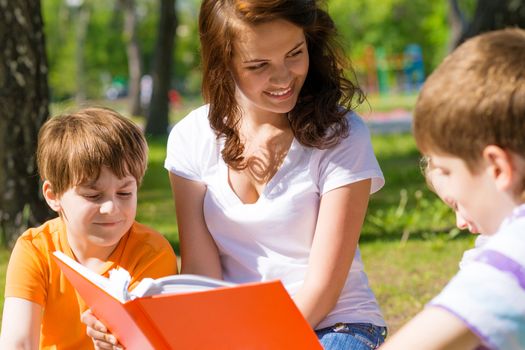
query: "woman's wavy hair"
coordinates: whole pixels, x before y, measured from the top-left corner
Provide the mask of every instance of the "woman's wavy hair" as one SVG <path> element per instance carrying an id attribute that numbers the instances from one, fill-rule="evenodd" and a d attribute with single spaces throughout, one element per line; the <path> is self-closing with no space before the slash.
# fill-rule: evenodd
<path id="1" fill-rule="evenodd" d="M 310 62 L 308 73 L 296 104 L 288 115 L 295 138 L 302 144 L 309 147 L 326 148 L 333 146 L 349 134 L 349 127 L 345 115 L 352 106 L 353 100 L 360 104 L 364 99 L 364 94 L 357 85 L 345 77 L 345 70 L 355 75 L 337 40 L 337 31 L 333 21 L 327 12 L 320 8 L 319 1 L 313 0 L 204 0 L 201 6 L 199 20 L 203 76 L 202 92 L 204 99 L 209 105 L 209 123 L 218 137 L 225 136 L 225 145 L 222 155 L 225 162 L 236 170 L 246 167 L 242 155 L 244 147 L 240 139 L 237 127 L 240 115 L 240 110 L 235 98 L 235 84 L 230 69 L 233 53 L 233 43 L 243 25 L 256 25 L 278 19 L 286 20 L 303 29 L 306 38 Z"/>

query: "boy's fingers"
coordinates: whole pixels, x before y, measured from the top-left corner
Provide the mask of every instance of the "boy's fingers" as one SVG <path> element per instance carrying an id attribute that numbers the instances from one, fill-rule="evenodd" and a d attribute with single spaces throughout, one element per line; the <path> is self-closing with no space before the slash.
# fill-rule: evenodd
<path id="1" fill-rule="evenodd" d="M 117 345 L 118 343 L 115 337 L 112 335 L 108 333 L 98 331 L 90 327 L 88 327 L 86 332 L 88 336 L 92 338 L 95 341 L 99 343 L 104 343 L 112 345 Z"/>
<path id="2" fill-rule="evenodd" d="M 97 341 L 93 341 L 95 350 L 113 350 L 114 348 L 114 346 L 110 344 L 106 343 L 99 342 Z"/>
<path id="3" fill-rule="evenodd" d="M 123 347 L 119 346 L 112 345 L 107 343 L 103 343 L 95 341 L 93 341 L 95 350 L 123 350 Z"/>
<path id="4" fill-rule="evenodd" d="M 102 322 L 101 322 L 92 314 L 91 310 L 87 309 L 81 316 L 81 322 L 87 326 L 86 330 L 86 334 L 91 337 L 93 342 L 96 349 L 122 350 L 123 348 L 118 342 L 115 336 L 110 333 Z"/>
<path id="5" fill-rule="evenodd" d="M 91 310 L 87 309 L 81 316 L 81 322 L 85 324 L 88 327 L 92 328 L 101 332 L 107 332 L 107 329 L 104 324 L 97 319 L 92 313 Z"/>

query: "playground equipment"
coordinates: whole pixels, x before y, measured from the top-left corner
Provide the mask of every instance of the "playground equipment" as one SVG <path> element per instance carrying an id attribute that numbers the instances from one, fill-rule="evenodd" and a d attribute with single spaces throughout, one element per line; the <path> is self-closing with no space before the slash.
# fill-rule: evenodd
<path id="1" fill-rule="evenodd" d="M 423 83 L 425 78 L 422 50 L 420 46 L 416 44 L 410 44 L 405 49 L 403 53 L 395 55 L 387 55 L 383 47 L 379 47 L 375 48 L 371 46 L 366 47 L 362 56 L 354 60 L 354 63 L 359 81 L 365 90 L 369 93 L 389 94 L 390 93 L 413 93 L 418 91 Z"/>

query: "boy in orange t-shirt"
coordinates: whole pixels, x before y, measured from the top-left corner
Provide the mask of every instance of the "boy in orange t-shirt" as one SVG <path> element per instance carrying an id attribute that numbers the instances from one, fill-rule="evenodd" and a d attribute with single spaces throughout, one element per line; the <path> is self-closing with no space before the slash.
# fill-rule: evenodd
<path id="1" fill-rule="evenodd" d="M 56 218 L 48 221 L 39 227 L 30 229 L 20 236 L 12 252 L 7 271 L 5 297 L 0 344 L 1 349 L 23 348 L 28 349 L 93 349 L 93 344 L 80 320 L 80 316 L 87 308 L 51 257 L 53 251 L 58 250 L 73 258 L 90 269 L 106 276 L 112 268 L 123 267 L 132 275 L 131 287 L 145 277 L 156 278 L 177 273 L 176 257 L 169 243 L 163 236 L 149 228 L 136 222 L 137 192 L 147 165 L 147 144 L 139 128 L 130 121 L 112 110 L 100 108 L 87 108 L 72 114 L 55 117 L 46 122 L 40 131 L 37 154 L 39 171 L 43 181 L 43 194 L 49 206 L 60 215 Z"/>

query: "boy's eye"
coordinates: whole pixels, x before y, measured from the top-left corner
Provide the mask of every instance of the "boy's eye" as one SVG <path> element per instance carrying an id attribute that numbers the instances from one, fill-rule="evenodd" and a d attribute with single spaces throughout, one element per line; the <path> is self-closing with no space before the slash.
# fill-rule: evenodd
<path id="1" fill-rule="evenodd" d="M 82 196 L 88 199 L 95 199 L 99 198 L 99 194 L 83 194 Z"/>
<path id="2" fill-rule="evenodd" d="M 248 66 L 247 65 L 246 69 L 251 70 L 257 70 L 263 68 L 265 65 L 266 67 L 266 62 L 262 62 L 262 63 L 254 65 Z"/>
<path id="3" fill-rule="evenodd" d="M 132 192 L 118 192 L 117 194 L 120 196 L 127 197 L 132 195 Z"/>

